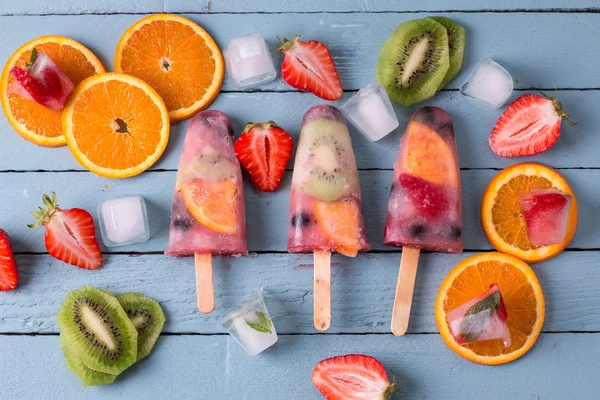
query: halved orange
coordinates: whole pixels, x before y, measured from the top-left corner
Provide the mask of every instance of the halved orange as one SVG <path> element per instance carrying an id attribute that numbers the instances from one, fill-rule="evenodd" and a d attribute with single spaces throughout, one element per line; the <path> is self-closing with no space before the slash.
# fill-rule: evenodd
<path id="1" fill-rule="evenodd" d="M 180 185 L 180 189 L 187 208 L 197 221 L 212 230 L 221 233 L 233 235 L 237 233 L 237 200 L 238 192 L 236 182 L 232 179 L 225 179 L 227 180 L 216 182 L 210 182 L 197 180 L 184 183 Z"/>
<path id="2" fill-rule="evenodd" d="M 527 352 L 535 343 L 543 326 L 545 314 L 545 302 L 541 287 L 533 270 L 524 262 L 510 255 L 494 252 L 475 255 L 464 260 L 451 270 L 439 289 L 435 309 L 436 322 L 442 338 L 451 349 L 461 356 L 473 362 L 490 365 L 502 364 L 515 360 Z M 505 347 L 501 339 L 476 342 L 459 345 L 454 339 L 447 321 L 448 313 L 476 297 L 487 291 L 492 283 L 498 284 L 508 315 L 506 322 L 511 335 L 511 346 Z"/>
<path id="3" fill-rule="evenodd" d="M 459 184 L 459 180 L 457 164 L 453 151 L 440 135 L 428 126 L 412 120 L 409 125 L 405 134 L 401 150 L 404 171 L 418 177 L 433 183 L 441 185 L 447 185 L 457 189 Z"/>
<path id="4" fill-rule="evenodd" d="M 10 70 L 15 66 L 23 68 L 30 60 L 33 48 L 48 55 L 55 63 L 71 80 L 75 85 L 92 75 L 106 72 L 100 60 L 91 51 L 81 44 L 69 38 L 58 36 L 42 36 L 26 43 L 13 54 L 4 67 L 0 81 L 0 100 L 6 117 L 16 131 L 25 139 L 39 146 L 56 147 L 65 145 L 66 141 L 63 135 L 61 121 L 62 111 L 53 111 L 33 101 L 27 100 L 15 94 L 9 94 L 8 89 L 14 80 L 10 75 Z"/>
<path id="5" fill-rule="evenodd" d="M 360 211 L 358 205 L 353 201 L 329 202 L 320 202 L 318 201 L 314 203 L 315 218 L 319 226 L 326 236 L 337 245 L 336 251 L 342 254 L 353 257 L 357 255 L 359 250 L 359 225 Z"/>
<path id="6" fill-rule="evenodd" d="M 167 14 L 157 14 L 143 18 L 128 29 L 118 43 L 115 58 L 115 71 L 133 75 L 147 82 L 162 96 L 168 109 L 171 122 L 184 119 L 207 107 L 218 95 L 223 82 L 225 68 L 222 53 L 210 35 L 196 23 L 180 16 Z"/>
<path id="7" fill-rule="evenodd" d="M 570 186 L 559 172 L 545 165 L 536 163 L 520 163 L 507 168 L 496 175 L 489 184 L 483 196 L 481 208 L 481 220 L 484 232 L 492 245 L 499 251 L 513 255 L 529 263 L 535 263 L 544 261 L 557 255 L 565 249 L 571 241 L 575 234 L 578 214 L 577 200 Z M 518 199 L 521 194 L 525 194 L 536 188 L 548 188 L 553 187 L 572 196 L 567 233 L 563 243 L 539 247 L 532 245 L 528 238 L 525 222 Z"/>
<path id="8" fill-rule="evenodd" d="M 170 127 L 167 109 L 160 96 L 148 84 L 137 78 L 124 74 L 107 73 L 90 77 L 77 86 L 63 113 L 63 131 L 69 147 L 76 160 L 87 169 L 101 176 L 112 178 L 124 178 L 136 175 L 146 170 L 158 160 L 166 148 L 169 139 Z"/>

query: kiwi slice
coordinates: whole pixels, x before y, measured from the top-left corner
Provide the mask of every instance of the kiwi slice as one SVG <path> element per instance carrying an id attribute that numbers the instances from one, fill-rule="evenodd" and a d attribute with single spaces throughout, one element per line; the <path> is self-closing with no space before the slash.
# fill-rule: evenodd
<path id="1" fill-rule="evenodd" d="M 356 187 L 355 177 L 356 173 L 356 167 L 352 165 L 354 163 L 352 146 L 346 124 L 337 121 L 325 119 L 312 121 L 302 129 L 302 140 L 308 151 L 306 170 L 302 185 L 305 192 L 322 201 L 335 201 Z"/>
<path id="2" fill-rule="evenodd" d="M 89 286 L 85 286 L 69 293 L 63 303 L 57 315 L 58 325 L 65 344 L 87 367 L 93 370 L 109 374 L 118 375 L 135 362 L 137 355 L 137 331 L 120 304 L 116 298 L 102 291 Z"/>
<path id="3" fill-rule="evenodd" d="M 203 148 L 196 158 L 190 161 L 184 168 L 182 176 L 187 180 L 199 179 L 206 181 L 219 181 L 233 176 L 238 170 L 236 166 L 226 159 L 211 146 L 209 145 Z"/>
<path id="4" fill-rule="evenodd" d="M 434 20 L 444 26 L 447 30 L 449 46 L 449 56 L 450 66 L 438 90 L 442 89 L 443 87 L 458 75 L 462 67 L 463 60 L 466 41 L 466 31 L 463 26 L 452 20 L 446 17 L 434 16 L 429 18 Z"/>
<path id="5" fill-rule="evenodd" d="M 398 26 L 381 48 L 377 69 L 377 79 L 385 88 L 391 100 L 406 106 L 426 100 L 434 95 L 442 83 L 450 67 L 448 36 L 446 28 L 441 24 L 430 18 L 407 21 Z"/>
<path id="6" fill-rule="evenodd" d="M 60 337 L 60 342 L 63 353 L 68 369 L 80 379 L 84 386 L 84 387 L 109 384 L 113 383 L 117 376 L 116 375 L 108 374 L 101 372 L 95 371 L 87 367 L 69 348 L 61 334 Z"/>
<path id="7" fill-rule="evenodd" d="M 165 316 L 158 302 L 152 299 L 135 292 L 120 294 L 117 299 L 122 306 L 128 316 L 138 332 L 137 353 L 137 359 L 138 361 L 150 354 L 163 328 L 165 321 Z"/>

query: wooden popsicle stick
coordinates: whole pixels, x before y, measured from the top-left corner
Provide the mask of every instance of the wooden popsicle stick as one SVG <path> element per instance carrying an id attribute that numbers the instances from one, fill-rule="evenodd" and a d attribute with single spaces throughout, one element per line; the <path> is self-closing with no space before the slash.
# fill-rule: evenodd
<path id="1" fill-rule="evenodd" d="M 331 255 L 330 251 L 315 250 L 314 253 L 314 325 L 317 330 L 323 332 L 329 329 L 331 321 L 331 273 L 330 269 Z"/>
<path id="2" fill-rule="evenodd" d="M 394 304 L 391 323 L 391 330 L 394 335 L 401 336 L 407 332 L 410 315 L 415 282 L 420 249 L 409 247 L 403 247 Z"/>
<path id="3" fill-rule="evenodd" d="M 209 253 L 195 253 L 196 284 L 198 309 L 203 313 L 207 314 L 212 312 L 215 306 L 212 264 L 212 255 Z"/>

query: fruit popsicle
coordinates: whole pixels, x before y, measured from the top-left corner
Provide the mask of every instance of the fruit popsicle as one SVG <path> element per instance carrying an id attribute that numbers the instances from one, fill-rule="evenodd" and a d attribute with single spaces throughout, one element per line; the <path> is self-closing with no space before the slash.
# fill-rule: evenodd
<path id="1" fill-rule="evenodd" d="M 297 148 L 291 191 L 288 239 L 288 252 L 336 251 L 347 256 L 356 256 L 359 251 L 368 251 L 370 247 L 366 237 L 358 172 L 347 125 L 341 112 L 332 106 L 322 105 L 310 108 L 305 114 Z"/>
<path id="2" fill-rule="evenodd" d="M 366 237 L 358 172 L 347 125 L 341 112 L 332 106 L 322 105 L 310 108 L 304 116 L 296 154 L 291 191 L 288 239 L 288 252 L 314 252 L 315 266 L 315 273 L 314 323 L 317 330 L 324 331 L 328 329 L 331 321 L 330 262 L 330 255 L 332 251 L 353 257 L 361 251 L 368 251 L 370 247 Z"/>
<path id="3" fill-rule="evenodd" d="M 401 139 L 399 156 L 395 165 L 384 235 L 384 244 L 403 247 L 403 251 L 392 321 L 392 332 L 398 336 L 406 333 L 409 318 L 419 253 L 421 249 L 443 252 L 461 252 L 463 248 L 462 241 L 462 200 L 458 157 L 452 119 L 444 110 L 436 107 L 423 107 L 413 113 L 405 133 Z"/>
<path id="4" fill-rule="evenodd" d="M 233 136 L 233 129 L 229 118 L 221 112 L 212 110 L 198 113 L 191 121 L 187 133 L 178 170 L 172 208 L 168 248 L 165 254 L 173 256 L 186 256 L 195 255 L 199 302 L 201 295 L 212 295 L 212 278 L 211 255 L 232 256 L 247 255 L 246 226 L 244 192 L 240 166 L 234 151 Z M 210 288 L 200 286 L 199 278 L 210 284 Z M 200 311 L 212 311 L 210 303 Z"/>

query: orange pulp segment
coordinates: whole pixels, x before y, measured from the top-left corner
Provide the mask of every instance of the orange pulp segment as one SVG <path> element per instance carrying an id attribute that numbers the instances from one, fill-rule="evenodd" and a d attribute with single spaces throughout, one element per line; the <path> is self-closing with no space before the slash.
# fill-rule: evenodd
<path id="1" fill-rule="evenodd" d="M 230 178 L 226 180 L 217 182 L 210 182 L 198 180 L 190 181 L 182 184 L 180 188 L 184 201 L 188 210 L 201 224 L 214 231 L 221 233 L 233 235 L 237 233 L 237 200 L 238 192 L 236 182 Z"/>
<path id="2" fill-rule="evenodd" d="M 359 225 L 360 211 L 358 205 L 353 201 L 329 202 L 320 202 L 318 201 L 314 203 L 315 218 L 318 225 L 327 237 L 336 244 L 336 251 L 347 256 L 353 257 L 357 255 L 359 250 Z"/>

